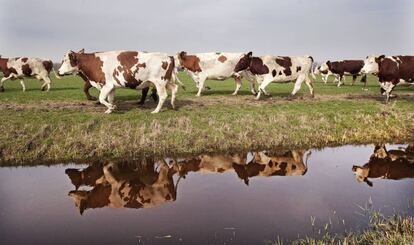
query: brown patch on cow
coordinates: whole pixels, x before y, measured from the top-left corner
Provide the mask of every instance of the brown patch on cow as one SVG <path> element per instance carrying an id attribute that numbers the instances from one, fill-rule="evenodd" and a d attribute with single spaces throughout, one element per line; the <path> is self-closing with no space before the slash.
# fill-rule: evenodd
<path id="1" fill-rule="evenodd" d="M 165 71 L 166 70 L 168 66 L 168 62 L 164 61 L 162 63 L 162 67 Z"/>
<path id="2" fill-rule="evenodd" d="M 279 164 L 279 167 L 280 169 L 272 173 L 272 176 L 286 176 L 287 172 L 287 165 L 289 165 L 285 162 L 283 162 Z"/>
<path id="3" fill-rule="evenodd" d="M 250 70 L 253 74 L 258 75 L 266 74 L 269 73 L 269 68 L 264 64 L 262 59 L 258 57 L 252 57 L 250 65 Z"/>
<path id="4" fill-rule="evenodd" d="M 218 57 L 218 62 L 219 60 L 222 64 L 223 63 L 228 59 L 223 55 L 222 55 Z"/>
<path id="5" fill-rule="evenodd" d="M 282 71 L 279 71 L 279 75 L 282 75 Z"/>
<path id="6" fill-rule="evenodd" d="M 29 58 L 25 57 L 20 60 L 25 63 L 29 60 L 27 59 Z"/>
<path id="7" fill-rule="evenodd" d="M 286 57 L 281 56 L 276 58 L 276 63 L 284 68 L 284 72 L 286 76 L 290 76 L 292 73 L 291 68 L 292 64 L 291 59 L 292 58 L 284 56 Z"/>
<path id="8" fill-rule="evenodd" d="M 171 80 L 173 71 L 174 69 L 174 57 L 170 56 L 170 63 L 167 70 L 165 74 L 162 78 L 162 79 L 167 80 Z"/>
<path id="9" fill-rule="evenodd" d="M 100 184 L 99 184 L 94 187 L 94 189 L 89 192 L 85 201 L 86 203 L 85 209 L 90 208 L 99 208 L 103 207 L 108 206 L 110 202 L 109 197 L 111 193 L 111 186 Z"/>
<path id="10" fill-rule="evenodd" d="M 135 77 L 135 75 L 139 68 L 138 69 L 138 52 L 130 51 L 120 53 L 117 57 L 118 61 L 120 62 L 121 66 L 118 66 L 117 69 L 123 76 L 126 82 L 126 87 L 135 87 L 139 85 L 138 81 Z M 134 70 L 133 68 L 136 64 L 137 66 Z"/>
<path id="11" fill-rule="evenodd" d="M 248 69 L 250 65 L 252 57 L 252 52 L 250 52 L 248 53 L 243 55 L 238 62 L 235 67 L 234 71 L 236 72 L 240 72 L 240 71 Z"/>
<path id="12" fill-rule="evenodd" d="M 53 68 L 53 62 L 49 60 L 47 61 L 42 61 L 42 63 L 47 72 L 50 73 Z"/>
<path id="13" fill-rule="evenodd" d="M 272 72 L 272 76 L 275 77 L 277 74 L 276 70 L 274 69 Z"/>
<path id="14" fill-rule="evenodd" d="M 296 72 L 299 72 L 301 70 L 301 66 L 299 66 L 296 68 Z"/>
<path id="15" fill-rule="evenodd" d="M 32 74 L 32 70 L 29 65 L 30 64 L 26 64 L 22 66 L 22 73 L 26 76 L 31 76 Z"/>
<path id="16" fill-rule="evenodd" d="M 106 82 L 105 74 L 102 69 L 103 65 L 103 61 L 98 57 L 94 54 L 80 54 L 72 53 L 74 54 L 76 59 L 75 60 L 78 67 L 81 72 L 91 81 L 93 81 L 102 85 L 104 85 Z M 72 59 L 71 61 L 71 66 L 72 64 Z"/>
<path id="17" fill-rule="evenodd" d="M 200 65 L 199 66 L 200 58 L 195 55 L 187 55 L 186 52 L 182 52 L 178 55 L 180 62 L 180 63 L 183 68 L 188 70 L 192 72 L 200 72 L 202 71 Z"/>

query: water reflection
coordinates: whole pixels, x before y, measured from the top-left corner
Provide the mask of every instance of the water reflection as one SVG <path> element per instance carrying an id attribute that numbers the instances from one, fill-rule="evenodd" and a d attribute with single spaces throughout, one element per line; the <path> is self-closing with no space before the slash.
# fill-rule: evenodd
<path id="1" fill-rule="evenodd" d="M 167 164 L 165 160 L 157 161 L 153 159 L 147 159 L 134 164 L 110 163 L 103 164 L 99 163 L 93 164 L 84 169 L 78 169 L 70 168 L 65 170 L 75 189 L 68 193 L 81 215 L 88 209 L 107 207 L 118 208 L 147 208 L 156 207 L 164 203 L 175 201 L 178 185 L 181 179 L 191 172 L 208 173 L 220 173 L 233 171 L 248 186 L 250 178 L 258 176 L 264 177 L 279 176 L 301 176 L 307 172 L 307 160 L 311 152 L 307 152 L 305 161 L 305 151 L 294 151 L 272 152 L 263 151 L 244 154 L 222 155 L 201 155 L 196 157 L 180 159 L 173 159 Z M 78 190 L 80 186 L 92 187 L 92 190 Z M 173 178 L 174 174 L 177 176 L 175 184 Z"/>
<path id="2" fill-rule="evenodd" d="M 375 146 L 374 152 L 367 163 L 361 167 L 362 166 L 353 166 L 352 169 L 358 182 L 364 182 L 373 187 L 373 183 L 367 178 L 378 178 L 398 180 L 406 178 L 414 178 L 414 145 L 410 143 L 405 149 L 387 150 L 385 145 L 379 145 Z"/>
<path id="3" fill-rule="evenodd" d="M 172 178 L 175 171 L 164 162 L 154 169 L 155 161 L 146 161 L 134 167 L 126 164 L 110 163 L 103 165 L 99 164 L 95 164 L 83 170 L 73 169 L 66 169 L 65 171 L 75 186 L 75 190 L 69 192 L 69 196 L 71 197 L 81 214 L 88 209 L 107 207 L 118 208 L 149 208 L 158 206 L 164 203 L 176 200 L 176 186 Z M 76 190 L 81 186 L 92 186 L 92 190 Z"/>

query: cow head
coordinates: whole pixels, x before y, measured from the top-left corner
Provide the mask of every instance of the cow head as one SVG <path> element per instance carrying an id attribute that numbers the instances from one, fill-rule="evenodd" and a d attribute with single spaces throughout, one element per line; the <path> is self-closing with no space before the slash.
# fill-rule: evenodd
<path id="1" fill-rule="evenodd" d="M 71 51 L 70 51 L 66 54 L 65 55 L 62 61 L 62 63 L 58 71 L 59 76 L 60 75 L 73 74 L 78 72 L 78 58 L 79 54 L 83 54 L 84 53 L 84 48 L 77 52 Z"/>
<path id="2" fill-rule="evenodd" d="M 324 73 L 329 71 L 331 67 L 331 63 L 329 60 L 327 61 L 320 66 L 318 67 L 318 71 L 320 72 L 324 72 Z"/>
<path id="3" fill-rule="evenodd" d="M 249 68 L 252 58 L 252 52 L 248 52 L 247 54 L 244 54 L 236 65 L 235 68 L 234 72 L 239 72 L 245 70 Z"/>
<path id="4" fill-rule="evenodd" d="M 361 73 L 369 74 L 370 73 L 378 73 L 379 71 L 379 65 L 381 61 L 385 58 L 385 55 L 376 56 L 372 55 L 371 56 L 367 56 L 365 60 L 364 61 L 364 65 L 362 69 L 361 68 Z"/>
<path id="5" fill-rule="evenodd" d="M 352 170 L 355 175 L 357 181 L 360 182 L 364 182 L 368 184 L 371 188 L 373 185 L 373 183 L 372 182 L 368 180 L 369 168 L 364 166 L 365 167 L 362 167 L 354 165 L 352 168 Z"/>

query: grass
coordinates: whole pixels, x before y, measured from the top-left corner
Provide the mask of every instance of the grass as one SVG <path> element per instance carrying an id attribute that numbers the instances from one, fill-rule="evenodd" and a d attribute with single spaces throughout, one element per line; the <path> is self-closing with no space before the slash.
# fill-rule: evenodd
<path id="1" fill-rule="evenodd" d="M 332 224 L 331 220 L 311 236 L 286 243 L 280 238 L 275 241 L 266 241 L 265 244 L 281 245 L 285 244 L 298 245 L 391 245 L 414 244 L 414 217 L 408 214 L 402 214 L 396 213 L 390 216 L 386 216 L 379 211 L 373 210 L 372 207 L 359 207 L 363 209 L 364 215 L 368 220 L 368 227 L 364 230 L 357 232 L 344 232 L 343 234 L 333 233 L 330 231 Z M 314 231 L 314 220 L 311 216 L 311 222 L 312 228 Z"/>
<path id="2" fill-rule="evenodd" d="M 212 90 L 206 91 L 204 97 L 195 98 L 196 89 L 193 81 L 187 75 L 180 73 L 180 78 L 186 85 L 187 91 L 180 90 L 177 100 L 179 111 L 173 111 L 167 102 L 162 113 L 154 115 L 148 113 L 155 108 L 155 103 L 149 99 L 144 107 L 139 109 L 136 103 L 139 97 L 137 91 L 128 89 L 118 89 L 115 98 L 119 109 L 116 114 L 104 115 L 105 108 L 85 99 L 82 89 L 83 83 L 79 77 L 67 76 L 60 80 L 53 79 L 51 92 L 40 92 L 40 82 L 33 80 L 27 80 L 27 91 L 23 93 L 18 81 L 7 81 L 5 85 L 6 92 L 0 94 L 1 131 L 0 138 L 0 162 L 9 165 L 20 165 L 44 162 L 66 162 L 80 160 L 130 158 L 145 156 L 184 155 L 211 152 L 230 152 L 276 148 L 304 148 L 351 144 L 363 144 L 377 142 L 389 142 L 400 143 L 414 140 L 414 87 L 400 87 L 394 92 L 400 96 L 386 106 L 380 101 L 379 90 L 375 77 L 369 76 L 368 91 L 362 90 L 362 84 L 358 82 L 355 86 L 346 86 L 338 88 L 332 83 L 324 84 L 318 79 L 315 87 L 316 99 L 311 99 L 305 84 L 299 92 L 297 99 L 290 101 L 286 99 L 294 84 L 271 84 L 267 89 L 273 96 L 269 98 L 265 97 L 260 101 L 255 101 L 249 91 L 248 84 L 244 83 L 238 96 L 231 96 L 235 85 L 233 81 L 206 81 Z M 96 89 L 92 93 L 97 96 Z"/>

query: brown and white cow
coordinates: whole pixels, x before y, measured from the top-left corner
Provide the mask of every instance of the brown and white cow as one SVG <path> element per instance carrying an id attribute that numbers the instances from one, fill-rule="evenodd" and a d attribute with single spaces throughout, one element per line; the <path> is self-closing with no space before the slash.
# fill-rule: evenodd
<path id="1" fill-rule="evenodd" d="M 162 53 L 151 53 L 131 51 L 112 51 L 106 52 L 86 53 L 82 50 L 78 52 L 70 51 L 65 55 L 58 73 L 62 75 L 73 73 L 81 73 L 90 81 L 91 85 L 100 90 L 99 102 L 108 108 L 104 113 L 111 113 L 116 107 L 114 104 L 115 89 L 121 87 L 134 87 L 137 89 L 143 89 L 153 85 L 156 89 L 159 96 L 158 104 L 156 108 L 152 113 L 158 113 L 167 97 L 167 89 L 171 90 L 171 105 L 175 109 L 175 100 L 178 87 L 174 82 L 176 77 L 176 70 L 173 57 L 167 55 Z"/>
<path id="2" fill-rule="evenodd" d="M 80 75 L 78 76 L 81 77 L 84 82 L 84 86 L 83 90 L 85 95 L 88 101 L 89 100 L 95 101 L 98 99 L 97 98 L 91 95 L 89 91 L 93 86 L 92 87 L 90 80 L 82 73 L 80 72 L 76 75 Z M 143 89 L 142 90 L 142 94 L 139 102 L 138 103 L 139 105 L 143 105 L 144 104 L 150 88 L 148 87 Z M 155 88 L 152 88 L 151 96 L 156 103 L 158 100 L 158 96 Z M 133 84 L 130 88 L 135 90 L 138 85 L 137 84 Z M 100 104 L 99 101 L 96 103 Z"/>
<path id="3" fill-rule="evenodd" d="M 188 73 L 195 82 L 198 90 L 197 96 L 201 96 L 201 93 L 204 88 L 204 84 L 207 79 L 223 81 L 229 78 L 234 78 L 236 84 L 236 88 L 232 95 L 237 95 L 242 83 L 243 71 L 235 71 L 236 66 L 244 56 L 252 57 L 252 51 L 247 54 L 241 53 L 205 53 L 187 54 L 184 50 L 176 55 L 177 66 L 179 66 Z M 250 84 L 252 93 L 256 95 L 254 85 L 251 81 Z"/>
<path id="4" fill-rule="evenodd" d="M 307 170 L 307 164 L 303 162 L 304 151 L 288 151 L 275 153 L 261 152 L 254 152 L 251 162 L 246 162 L 247 154 L 217 155 L 201 155 L 195 158 L 185 159 L 174 163 L 173 166 L 181 177 L 185 177 L 189 172 L 210 173 L 223 173 L 231 171 L 235 171 L 237 175 L 247 186 L 249 183 L 249 179 L 256 176 L 264 177 L 279 176 L 300 176 L 305 174 Z"/>
<path id="5" fill-rule="evenodd" d="M 361 71 L 365 73 L 370 73 L 374 74 L 378 76 L 382 94 L 385 95 L 385 102 L 387 103 L 390 97 L 392 91 L 396 85 L 405 83 L 414 84 L 414 56 L 389 56 L 382 55 L 378 56 L 367 56 L 364 61 L 364 65 Z"/>
<path id="6" fill-rule="evenodd" d="M 164 163 L 161 164 L 156 172 L 153 163 L 136 169 L 128 165 L 109 163 L 94 169 L 93 173 L 89 172 L 91 178 L 85 178 L 80 182 L 75 182 L 94 187 L 90 190 L 73 190 L 68 194 L 74 202 L 82 215 L 86 209 L 90 209 L 107 207 L 116 208 L 132 208 L 136 209 L 143 208 L 152 208 L 176 200 L 176 190 L 178 183 L 175 185 L 173 180 L 174 170 Z M 78 179 L 76 172 L 73 170 L 66 170 L 67 173 L 71 179 L 72 183 L 74 182 L 73 178 Z M 85 173 L 85 170 L 76 171 L 81 174 Z"/>
<path id="7" fill-rule="evenodd" d="M 368 163 L 367 163 L 361 167 L 353 165 L 352 169 L 358 182 L 364 182 L 371 186 L 373 185 L 371 181 L 367 178 L 378 178 L 398 180 L 405 178 L 414 178 L 414 146 L 410 145 L 404 150 L 387 150 L 384 145 L 376 145 L 374 151 L 374 152 L 371 156 Z"/>
<path id="8" fill-rule="evenodd" d="M 290 57 L 286 56 L 266 56 L 256 57 L 245 55 L 236 66 L 235 71 L 237 72 L 246 71 L 248 77 L 255 80 L 259 85 L 259 87 L 256 99 L 260 99 L 261 93 L 268 95 L 265 89 L 270 83 L 284 83 L 296 80 L 294 88 L 290 96 L 294 96 L 300 88 L 303 81 L 308 85 L 312 98 L 314 95 L 314 91 L 312 81 L 308 75 L 312 74 L 313 58 L 310 56 Z"/>
<path id="9" fill-rule="evenodd" d="M 53 62 L 50 60 L 45 60 L 37 58 L 20 57 L 16 58 L 2 58 L 0 55 L 0 70 L 3 74 L 3 78 L 1 80 L 0 88 L 0 92 L 4 92 L 4 82 L 10 79 L 12 80 L 19 79 L 24 92 L 26 89 L 24 81 L 24 78 L 31 78 L 33 77 L 41 81 L 44 81 L 41 87 L 42 92 L 46 89 L 49 92 L 51 81 L 49 75 L 52 70 L 54 71 L 53 66 Z M 56 78 L 61 78 L 55 74 Z"/>
<path id="10" fill-rule="evenodd" d="M 324 76 L 334 75 L 338 83 L 339 88 L 344 82 L 344 76 L 352 76 L 352 85 L 354 85 L 356 80 L 359 75 L 362 75 L 361 82 L 364 82 L 366 88 L 367 83 L 366 74 L 361 72 L 364 65 L 364 60 L 352 60 L 332 61 L 332 62 L 328 60 L 316 69 L 316 73 L 327 74 Z M 327 78 L 326 76 L 324 82 L 327 83 Z"/>

